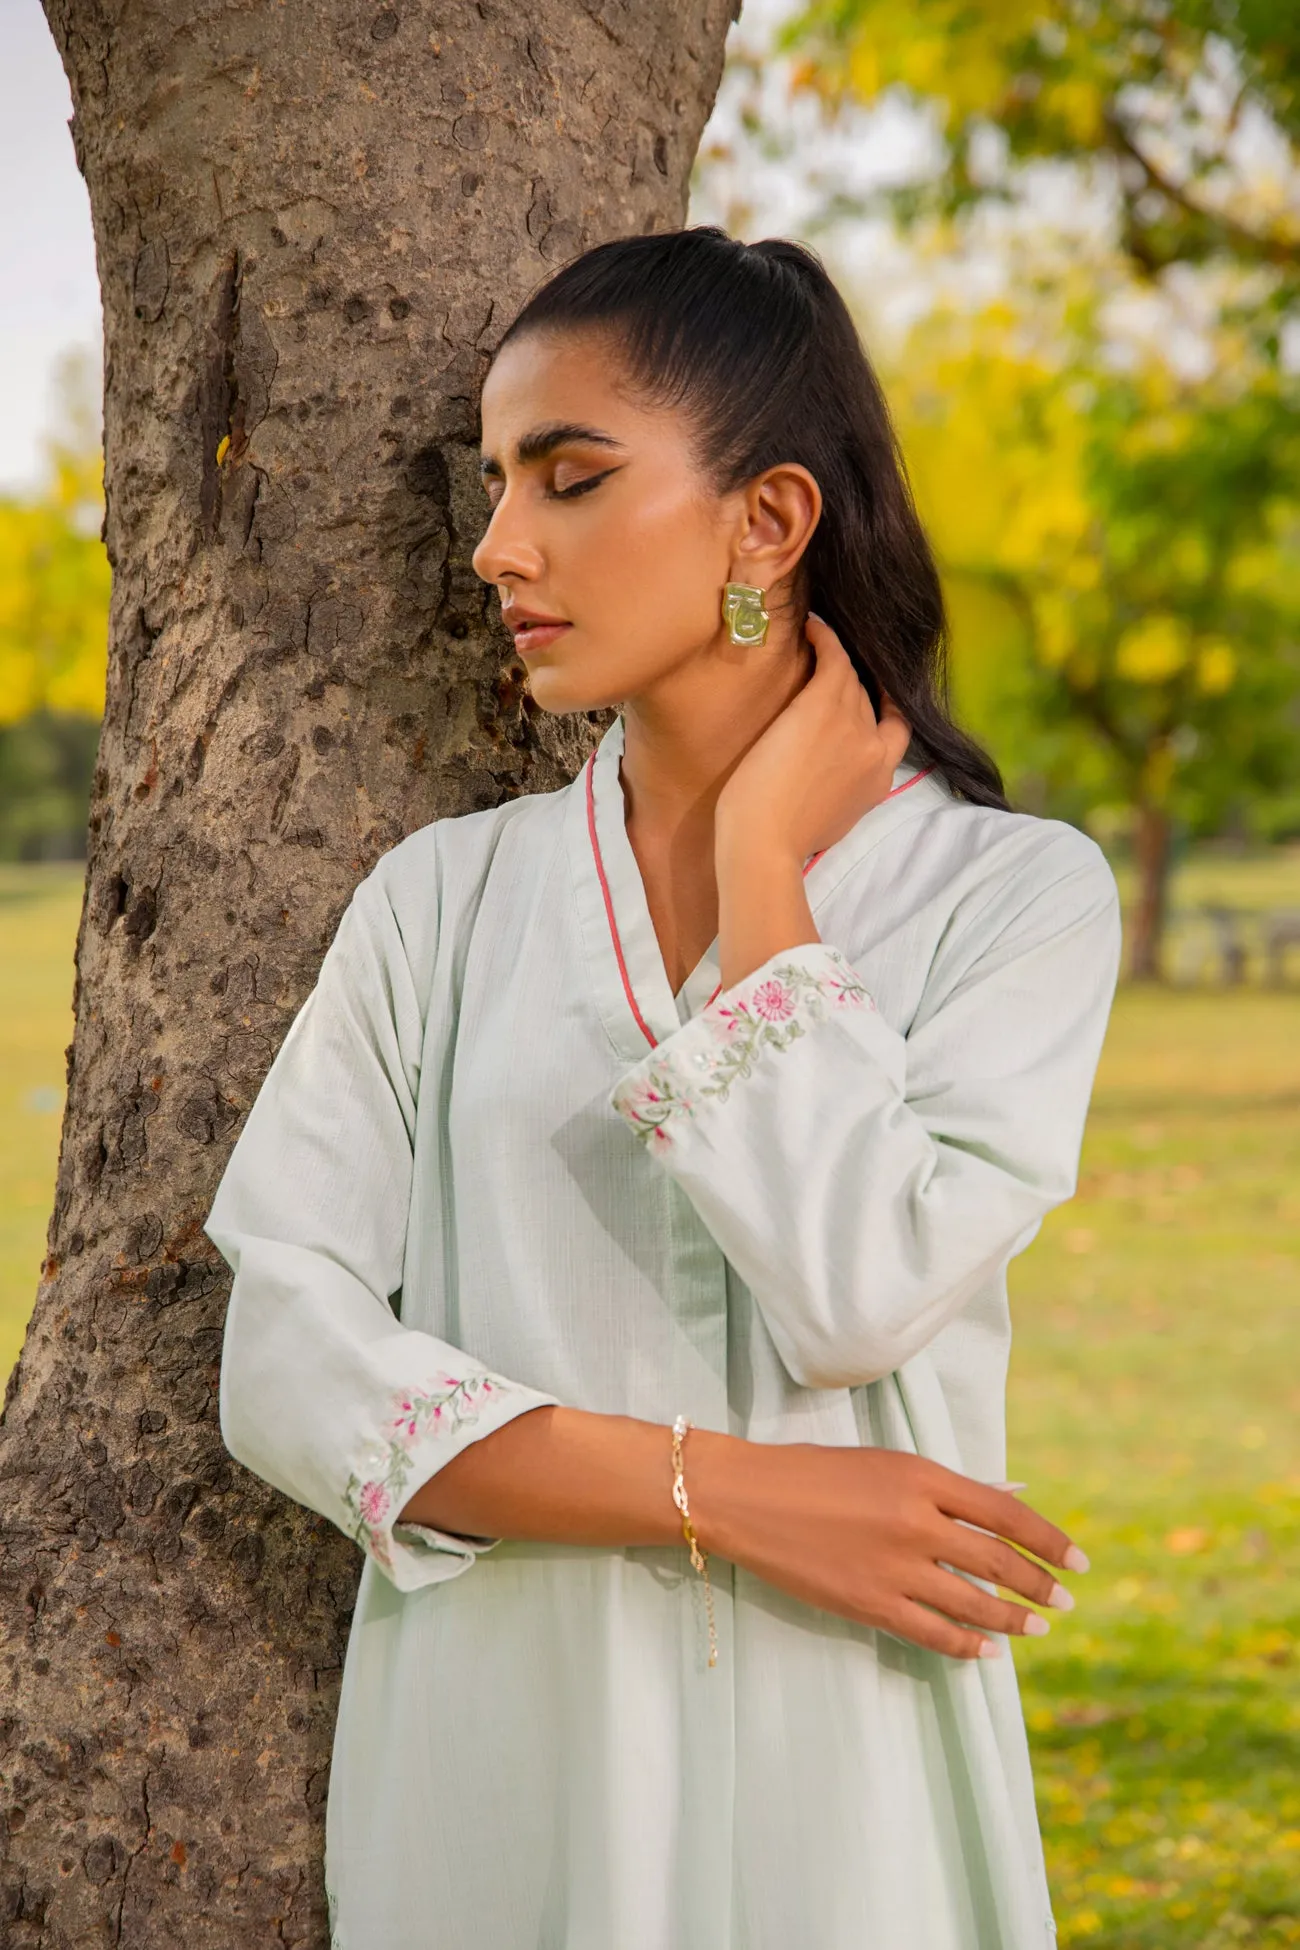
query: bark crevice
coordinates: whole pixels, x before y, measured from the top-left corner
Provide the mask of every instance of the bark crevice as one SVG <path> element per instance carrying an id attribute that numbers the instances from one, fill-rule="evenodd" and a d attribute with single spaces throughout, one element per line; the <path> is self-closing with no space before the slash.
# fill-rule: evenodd
<path id="1" fill-rule="evenodd" d="M 233 248 L 222 265 L 213 296 L 209 342 L 200 373 L 196 414 L 201 457 L 199 509 L 203 539 L 210 544 L 218 534 L 221 510 L 222 463 L 232 439 L 234 415 L 238 398 L 234 366 L 235 330 L 240 280 L 240 254 Z"/>

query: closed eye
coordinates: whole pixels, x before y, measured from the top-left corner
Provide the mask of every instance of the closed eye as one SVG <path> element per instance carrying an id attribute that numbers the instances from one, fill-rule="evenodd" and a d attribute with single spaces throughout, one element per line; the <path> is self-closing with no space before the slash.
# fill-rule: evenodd
<path id="1" fill-rule="evenodd" d="M 589 492 L 599 485 L 613 473 L 620 471 L 616 468 L 611 468 L 576 483 L 566 488 L 549 490 L 554 498 L 569 499 Z"/>

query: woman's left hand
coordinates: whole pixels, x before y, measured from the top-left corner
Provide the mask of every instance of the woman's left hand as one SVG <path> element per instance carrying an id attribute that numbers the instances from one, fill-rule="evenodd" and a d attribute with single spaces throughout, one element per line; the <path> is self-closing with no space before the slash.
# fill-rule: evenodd
<path id="1" fill-rule="evenodd" d="M 747 852 L 752 844 L 790 853 L 800 863 L 841 838 L 866 812 L 886 797 L 910 741 L 911 727 L 886 695 L 878 721 L 868 694 L 836 633 L 823 620 L 809 613 L 805 632 L 817 658 L 813 675 L 744 756 L 720 793 L 715 813 L 716 831 L 725 838 L 742 838 Z"/>

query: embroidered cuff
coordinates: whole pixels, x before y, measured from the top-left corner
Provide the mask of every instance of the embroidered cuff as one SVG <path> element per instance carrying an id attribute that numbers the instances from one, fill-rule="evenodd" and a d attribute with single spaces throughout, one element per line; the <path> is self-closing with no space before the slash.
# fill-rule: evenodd
<path id="1" fill-rule="evenodd" d="M 828 943 L 816 942 L 781 951 L 717 998 L 622 1076 L 609 1101 L 649 1148 L 661 1152 L 671 1148 L 678 1130 L 712 1097 L 725 1102 L 733 1085 L 787 1049 L 815 1024 L 841 1012 L 875 1011 L 876 1004 L 843 954 Z"/>
<path id="2" fill-rule="evenodd" d="M 394 1393 L 386 1417 L 370 1443 L 362 1448 L 344 1489 L 344 1528 L 402 1591 L 460 1573 L 500 1539 L 480 1539 L 396 1520 L 410 1493 L 466 1447 L 532 1407 L 558 1403 L 558 1398 L 481 1369 L 461 1376 L 439 1371 L 421 1385 Z"/>

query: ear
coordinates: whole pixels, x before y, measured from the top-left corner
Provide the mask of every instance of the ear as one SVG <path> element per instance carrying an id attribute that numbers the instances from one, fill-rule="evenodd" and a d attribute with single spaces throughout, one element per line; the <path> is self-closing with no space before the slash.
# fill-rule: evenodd
<path id="1" fill-rule="evenodd" d="M 820 519 L 822 504 L 820 488 L 810 471 L 798 463 L 779 463 L 756 476 L 744 489 L 733 554 L 733 578 L 768 590 L 792 575 L 805 552 Z"/>

